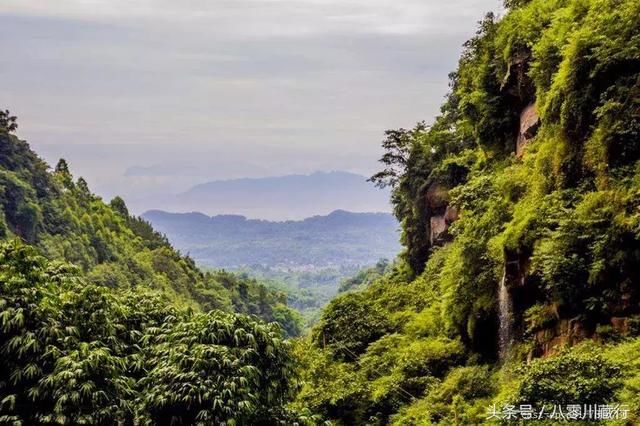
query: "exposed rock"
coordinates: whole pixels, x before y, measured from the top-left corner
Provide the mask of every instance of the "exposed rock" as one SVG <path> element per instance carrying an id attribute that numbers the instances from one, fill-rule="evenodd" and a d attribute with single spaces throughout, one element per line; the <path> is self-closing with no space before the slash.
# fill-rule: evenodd
<path id="1" fill-rule="evenodd" d="M 535 87 L 531 79 L 528 74 L 531 54 L 528 50 L 522 50 L 513 54 L 508 64 L 508 68 L 501 85 L 501 91 L 505 94 L 510 95 L 514 101 L 515 108 L 520 108 L 532 99 L 535 93 Z"/>
<path id="2" fill-rule="evenodd" d="M 599 327 L 589 327 L 578 317 L 570 319 L 560 319 L 553 325 L 537 331 L 533 336 L 533 348 L 527 355 L 528 362 L 539 357 L 548 357 L 556 353 L 565 346 L 572 346 L 586 339 L 592 339 L 598 342 L 602 342 L 613 335 L 620 337 L 637 336 L 640 332 L 640 316 L 631 316 L 629 317 L 611 317 L 609 320 L 610 327 L 605 327 L 603 331 L 599 331 Z"/>
<path id="3" fill-rule="evenodd" d="M 426 193 L 426 200 L 429 211 L 433 213 L 438 212 L 445 209 L 449 201 L 449 197 L 448 188 L 444 185 L 436 182 L 430 185 Z"/>
<path id="4" fill-rule="evenodd" d="M 629 312 L 633 313 L 638 311 L 638 307 L 634 303 L 634 298 L 631 292 L 627 291 L 622 293 L 619 299 L 613 305 L 611 308 L 611 311 L 618 316 L 622 316 Z"/>
<path id="5" fill-rule="evenodd" d="M 451 225 L 454 222 L 459 218 L 459 211 L 457 207 L 448 205 L 446 208 L 444 215 L 444 219 L 446 223 L 447 226 Z"/>
<path id="6" fill-rule="evenodd" d="M 516 145 L 516 155 L 519 159 L 523 154 L 525 148 L 529 141 L 535 137 L 540 126 L 540 120 L 535 103 L 531 103 L 524 109 L 520 115 L 520 123 L 519 132 Z"/>
<path id="7" fill-rule="evenodd" d="M 524 286 L 528 274 L 530 263 L 530 255 L 526 253 L 515 252 L 511 251 L 505 251 L 505 257 L 504 272 L 505 278 L 510 287 L 519 286 Z"/>
<path id="8" fill-rule="evenodd" d="M 447 230 L 448 226 L 445 219 L 444 215 L 439 215 L 430 217 L 430 241 L 431 245 L 435 245 L 439 244 L 442 240 Z"/>
<path id="9" fill-rule="evenodd" d="M 630 330 L 629 323 L 629 318 L 625 317 L 612 317 L 610 322 L 612 327 L 614 331 L 623 336 L 628 335 Z"/>
<path id="10" fill-rule="evenodd" d="M 449 205 L 449 192 L 447 187 L 441 183 L 435 182 L 428 187 L 426 194 L 426 201 L 429 217 L 429 237 L 431 245 L 440 245 L 450 240 L 450 236 L 448 230 L 451 224 L 459 218 L 459 212 L 457 208 Z"/>
<path id="11" fill-rule="evenodd" d="M 431 245 L 440 245 L 451 240 L 451 236 L 448 231 L 452 223 L 458 219 L 459 213 L 457 208 L 452 206 L 446 206 L 444 213 L 435 215 L 430 217 L 430 241 Z"/>
<path id="12" fill-rule="evenodd" d="M 556 353 L 565 346 L 572 346 L 589 337 L 589 334 L 581 321 L 577 318 L 565 319 L 558 321 L 554 327 L 544 329 L 535 333 L 534 338 L 535 347 L 529 355 L 529 358 L 538 357 L 547 357 Z"/>

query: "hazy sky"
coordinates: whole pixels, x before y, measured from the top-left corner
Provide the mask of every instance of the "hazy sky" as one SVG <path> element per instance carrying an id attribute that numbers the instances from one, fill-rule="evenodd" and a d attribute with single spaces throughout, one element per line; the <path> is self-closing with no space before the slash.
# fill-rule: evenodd
<path id="1" fill-rule="evenodd" d="M 419 120 L 433 118 L 447 90 L 447 74 L 454 69 L 463 42 L 475 33 L 476 23 L 488 10 L 499 10 L 501 0 L 43 0 L 0 0 L 0 102 L 19 116 L 19 134 L 50 162 L 65 156 L 75 174 L 85 176 L 93 190 L 107 197 L 117 193 L 134 198 L 145 192 L 172 191 L 209 179 L 306 173 L 318 170 L 344 170 L 367 174 L 375 171 L 384 129 L 411 126 Z"/>

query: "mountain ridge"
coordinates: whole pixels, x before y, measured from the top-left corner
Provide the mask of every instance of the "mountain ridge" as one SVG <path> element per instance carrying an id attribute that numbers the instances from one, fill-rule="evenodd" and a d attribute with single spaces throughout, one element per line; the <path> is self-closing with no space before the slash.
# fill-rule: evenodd
<path id="1" fill-rule="evenodd" d="M 309 174 L 294 174 L 257 178 L 253 177 L 210 181 L 193 186 L 185 191 L 169 195 L 153 196 L 136 200 L 132 204 L 135 210 L 141 212 L 152 210 L 161 210 L 181 213 L 194 212 L 201 212 L 210 216 L 232 214 L 238 214 L 251 218 L 259 218 L 273 221 L 298 220 L 317 215 L 326 215 L 336 210 L 343 210 L 355 212 L 391 212 L 388 190 L 381 190 L 370 183 L 367 177 L 352 172 L 336 171 L 320 171 Z"/>
<path id="2" fill-rule="evenodd" d="M 285 180 L 294 180 L 299 178 L 322 177 L 351 177 L 360 179 L 361 178 L 368 179 L 363 175 L 347 171 L 334 170 L 326 171 L 319 170 L 311 173 L 296 173 L 259 177 L 247 177 L 223 179 L 217 179 L 194 185 L 186 191 L 181 193 L 186 193 L 210 186 L 214 186 L 218 184 L 257 182 L 269 182 Z"/>
<path id="3" fill-rule="evenodd" d="M 151 210 L 142 215 L 182 251 L 187 252 L 200 264 L 213 267 L 231 268 L 256 264 L 271 266 L 284 265 L 313 265 L 321 267 L 341 265 L 370 265 L 382 258 L 393 258 L 400 248 L 397 231 L 399 225 L 394 217 L 387 213 L 364 213 L 336 210 L 327 215 L 317 215 L 301 220 L 271 221 L 262 219 L 249 219 L 241 215 L 223 215 L 209 216 L 200 212 L 174 213 L 157 210 Z"/>
<path id="4" fill-rule="evenodd" d="M 172 215 L 187 216 L 195 218 L 218 219 L 235 219 L 250 222 L 257 222 L 276 223 L 281 224 L 285 223 L 308 222 L 322 218 L 351 217 L 355 216 L 380 217 L 393 217 L 391 213 L 377 212 L 354 212 L 341 209 L 337 209 L 325 215 L 319 214 L 308 217 L 298 220 L 294 219 L 278 220 L 272 220 L 256 218 L 252 218 L 239 214 L 226 214 L 208 215 L 204 213 L 195 211 L 189 212 L 169 212 L 159 209 L 151 209 L 142 213 L 142 216 L 153 216 L 157 215 L 161 216 L 168 215 Z"/>

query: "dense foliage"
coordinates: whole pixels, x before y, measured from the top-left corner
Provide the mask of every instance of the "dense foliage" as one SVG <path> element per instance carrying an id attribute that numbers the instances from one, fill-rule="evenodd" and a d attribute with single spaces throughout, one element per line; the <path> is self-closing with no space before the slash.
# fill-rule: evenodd
<path id="1" fill-rule="evenodd" d="M 48 166 L 31 151 L 27 143 L 9 133 L 15 129 L 15 116 L 7 128 L 0 128 L 0 238 L 6 239 L 19 238 L 38 247 L 47 258 L 66 261 L 78 266 L 89 282 L 112 288 L 125 288 L 142 287 L 161 291 L 168 295 L 175 304 L 206 310 L 216 309 L 257 315 L 267 321 L 282 321 L 284 328 L 293 335 L 299 334 L 301 321 L 295 312 L 286 306 L 286 297 L 278 292 L 270 291 L 254 280 L 244 279 L 222 272 L 201 272 L 190 257 L 182 255 L 173 248 L 164 236 L 156 231 L 143 219 L 130 215 L 124 201 L 117 196 L 107 205 L 89 190 L 86 181 L 80 178 L 75 181 L 65 160 L 60 160 L 53 171 L 48 172 Z"/>
<path id="2" fill-rule="evenodd" d="M 313 412 L 342 425 L 481 424 L 487 422 L 487 407 L 509 404 L 624 404 L 630 418 L 617 424 L 640 424 L 640 153 L 640 3 L 635 0 L 509 0 L 503 18 L 487 15 L 465 48 L 456 71 L 451 74 L 451 91 L 435 123 L 386 132 L 382 171 L 371 178 L 377 185 L 390 187 L 405 250 L 399 262 L 366 272 L 344 283 L 344 292 L 329 304 L 312 332 L 289 347 L 276 326 L 210 308 L 254 313 L 289 325 L 296 320 L 284 308 L 284 300 L 250 280 L 223 272 L 202 274 L 145 222 L 130 216 L 123 201 L 116 198 L 108 207 L 90 192 L 84 179 L 74 180 L 62 161 L 52 174 L 24 143 L 11 136 L 16 122 L 7 112 L 0 114 L 0 231 L 5 239 L 19 238 L 41 249 L 48 261 L 20 243 L 5 244 L 0 251 L 0 343 L 4 361 L 0 366 L 0 413 L 4 422 L 112 423 L 116 422 L 232 424 L 314 422 Z M 293 403 L 284 407 L 294 390 L 292 352 L 301 384 Z M 54 260 L 77 263 L 78 271 Z M 174 305 L 192 305 L 192 311 Z"/>
<path id="3" fill-rule="evenodd" d="M 116 291 L 78 277 L 76 268 L 64 263 L 49 261 L 38 255 L 34 249 L 21 243 L 3 243 L 0 247 L 0 347 L 3 361 L 0 367 L 0 423 L 5 424 L 162 424 L 271 424 L 287 420 L 291 415 L 282 408 L 293 390 L 293 375 L 289 344 L 284 340 L 277 325 L 260 323 L 256 318 L 213 311 L 206 313 L 177 309 L 160 293 L 140 289 Z"/>
<path id="4" fill-rule="evenodd" d="M 403 259 L 381 278 L 331 302 L 311 337 L 301 342 L 297 351 L 302 360 L 304 386 L 297 400 L 340 424 L 476 424 L 486 422 L 489 405 L 518 404 L 627 403 L 631 425 L 640 422 L 639 381 L 640 249 L 640 3 L 633 0 L 532 0 L 506 2 L 507 12 L 500 20 L 489 13 L 480 23 L 477 35 L 466 44 L 457 70 L 451 74 L 451 91 L 434 124 L 388 131 L 384 143 L 383 170 L 371 179 L 380 186 L 390 186 L 396 215 L 402 225 Z M 500 323 L 499 292 L 511 307 Z M 499 352 L 499 336 L 508 333 L 507 352 Z"/>
<path id="5" fill-rule="evenodd" d="M 28 145 L 12 134 L 17 128 L 16 119 L 7 112 L 0 112 L 0 360 L 0 424 L 172 424 L 315 424 L 318 419 L 303 408 L 297 413 L 285 408 L 297 385 L 288 337 L 301 333 L 301 315 L 287 306 L 286 294 L 274 291 L 250 278 L 222 271 L 201 272 L 190 257 L 181 255 L 148 222 L 130 215 L 124 201 L 117 196 L 108 205 L 90 191 L 84 178 L 74 179 L 65 160 L 60 160 L 53 171 L 31 151 Z"/>

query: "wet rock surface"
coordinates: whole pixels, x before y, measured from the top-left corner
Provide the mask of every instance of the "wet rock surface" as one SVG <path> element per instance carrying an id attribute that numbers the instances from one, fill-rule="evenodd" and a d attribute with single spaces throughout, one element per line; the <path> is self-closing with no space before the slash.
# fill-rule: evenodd
<path id="1" fill-rule="evenodd" d="M 540 118 L 535 104 L 531 103 L 525 108 L 520 115 L 520 125 L 516 145 L 516 156 L 520 158 L 524 153 L 525 148 L 528 144 L 536 135 L 540 126 Z"/>

